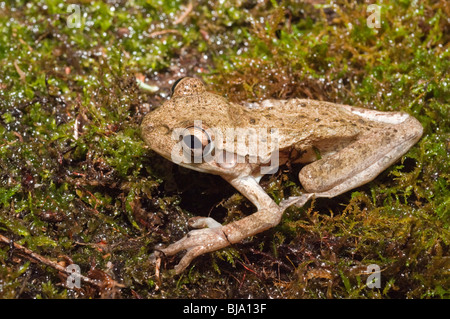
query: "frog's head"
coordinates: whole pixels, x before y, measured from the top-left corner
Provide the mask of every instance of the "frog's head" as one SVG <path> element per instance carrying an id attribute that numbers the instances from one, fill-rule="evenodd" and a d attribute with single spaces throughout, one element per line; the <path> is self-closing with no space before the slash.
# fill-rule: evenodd
<path id="1" fill-rule="evenodd" d="M 232 127 L 237 121 L 235 117 L 239 115 L 235 106 L 219 95 L 206 91 L 204 84 L 199 79 L 188 77 L 179 79 L 173 86 L 171 98 L 158 107 L 148 113 L 143 120 L 141 127 L 142 136 L 147 145 L 153 150 L 167 159 L 175 163 L 198 171 L 222 175 L 234 174 L 240 169 L 234 165 L 236 154 L 229 154 L 227 160 L 216 160 L 215 156 L 218 150 L 214 144 L 216 128 L 222 129 Z M 225 152 L 221 149 L 220 154 Z"/>

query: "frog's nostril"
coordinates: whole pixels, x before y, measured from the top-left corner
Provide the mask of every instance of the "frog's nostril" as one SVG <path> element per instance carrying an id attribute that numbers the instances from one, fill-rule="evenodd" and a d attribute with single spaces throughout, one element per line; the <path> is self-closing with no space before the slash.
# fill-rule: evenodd
<path id="1" fill-rule="evenodd" d="M 151 124 L 147 124 L 145 127 L 145 129 L 149 132 L 153 131 L 154 130 L 154 126 Z"/>

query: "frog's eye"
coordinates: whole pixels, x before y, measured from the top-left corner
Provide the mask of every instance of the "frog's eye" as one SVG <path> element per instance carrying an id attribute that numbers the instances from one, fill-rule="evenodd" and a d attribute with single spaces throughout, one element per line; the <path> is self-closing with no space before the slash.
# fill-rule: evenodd
<path id="1" fill-rule="evenodd" d="M 185 150 L 185 154 L 189 156 L 194 158 L 194 163 L 201 163 L 203 158 L 211 154 L 213 148 L 213 144 L 211 136 L 201 127 L 192 126 L 185 129 L 183 133 L 182 138 L 183 150 Z"/>

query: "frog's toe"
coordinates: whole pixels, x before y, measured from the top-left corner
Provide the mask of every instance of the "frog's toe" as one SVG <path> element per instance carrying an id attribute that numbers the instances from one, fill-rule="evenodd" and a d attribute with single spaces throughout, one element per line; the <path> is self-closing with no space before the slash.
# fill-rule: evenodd
<path id="1" fill-rule="evenodd" d="M 188 222 L 189 226 L 193 228 L 215 228 L 223 226 L 218 222 L 212 218 L 208 217 L 202 217 L 198 216 L 196 217 L 190 218 Z"/>
<path id="2" fill-rule="evenodd" d="M 315 195 L 316 194 L 310 193 L 305 193 L 300 196 L 296 196 L 290 197 L 282 201 L 281 201 L 279 205 L 283 212 L 286 208 L 287 208 L 291 206 L 301 207 L 305 205 L 307 201 Z"/>
<path id="3" fill-rule="evenodd" d="M 158 258 L 159 258 L 158 253 L 159 252 L 152 252 L 154 253 L 150 254 L 149 259 L 151 263 L 155 264 Z"/>
<path id="4" fill-rule="evenodd" d="M 162 251 L 164 246 L 163 244 L 159 244 L 154 247 L 154 252 L 150 254 L 149 259 L 151 263 L 156 264 L 159 258 L 160 260 L 161 258 L 164 254 Z"/>
<path id="5" fill-rule="evenodd" d="M 190 231 L 185 237 L 163 249 L 159 249 L 164 255 L 171 256 L 181 251 L 186 250 L 186 253 L 175 268 L 175 272 L 178 274 L 182 272 L 191 262 L 196 257 L 205 253 L 214 251 L 228 246 L 230 243 L 222 230 L 222 227 L 216 227 L 214 228 L 207 228 Z"/>
<path id="6" fill-rule="evenodd" d="M 182 273 L 189 265 L 192 261 L 194 259 L 198 256 L 206 252 L 201 245 L 196 247 L 190 248 L 182 258 L 178 264 L 174 267 L 175 273 L 178 274 Z"/>

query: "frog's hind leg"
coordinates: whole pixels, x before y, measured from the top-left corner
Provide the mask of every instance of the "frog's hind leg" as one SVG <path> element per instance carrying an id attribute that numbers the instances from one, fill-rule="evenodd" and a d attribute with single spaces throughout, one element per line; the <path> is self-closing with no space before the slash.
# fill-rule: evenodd
<path id="1" fill-rule="evenodd" d="M 336 153 L 305 166 L 299 173 L 300 182 L 308 193 L 314 193 L 316 197 L 333 197 L 362 185 L 372 180 L 388 167 L 398 160 L 401 156 L 407 152 L 410 147 L 416 143 L 422 134 L 422 127 L 416 119 L 408 115 L 406 120 L 398 126 L 389 126 L 362 137 L 345 148 Z"/>

